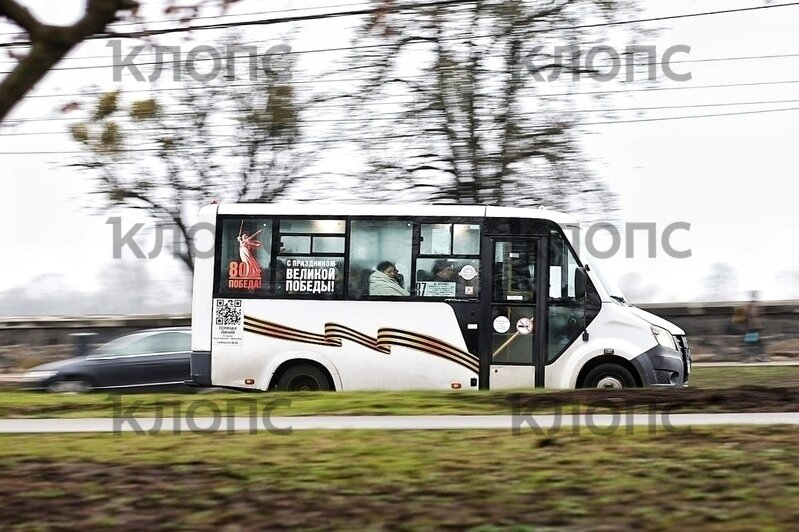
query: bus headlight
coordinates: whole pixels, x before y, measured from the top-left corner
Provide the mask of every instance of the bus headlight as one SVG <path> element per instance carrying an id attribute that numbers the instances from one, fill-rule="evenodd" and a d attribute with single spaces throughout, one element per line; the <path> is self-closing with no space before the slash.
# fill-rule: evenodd
<path id="1" fill-rule="evenodd" d="M 673 335 L 663 328 L 652 325 L 651 328 L 653 334 L 657 342 L 662 346 L 669 349 L 677 351 L 676 343 Z"/>

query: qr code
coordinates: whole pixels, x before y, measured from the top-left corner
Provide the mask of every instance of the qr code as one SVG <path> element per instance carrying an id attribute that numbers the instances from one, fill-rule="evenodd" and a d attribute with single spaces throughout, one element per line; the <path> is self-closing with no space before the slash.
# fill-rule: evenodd
<path id="1" fill-rule="evenodd" d="M 242 324 L 242 300 L 226 299 L 221 299 L 216 301 L 215 316 L 215 321 L 216 325 L 222 325 L 233 326 Z"/>

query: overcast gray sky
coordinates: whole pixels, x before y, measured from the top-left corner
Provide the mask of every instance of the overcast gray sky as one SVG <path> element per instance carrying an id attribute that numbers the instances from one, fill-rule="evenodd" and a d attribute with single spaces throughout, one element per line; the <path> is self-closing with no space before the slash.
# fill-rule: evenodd
<path id="1" fill-rule="evenodd" d="M 795 110 L 722 117 L 588 126 L 582 141 L 597 170 L 620 195 L 621 221 L 657 223 L 659 230 L 678 220 L 692 223 L 691 231 L 674 240 L 676 248 L 690 247 L 694 255 L 688 259 L 670 259 L 660 249 L 657 258 L 648 258 L 644 241 L 638 241 L 635 257 L 616 256 L 602 265 L 607 277 L 618 279 L 635 272 L 649 286 L 650 301 L 695 301 L 707 296 L 706 278 L 713 263 L 727 263 L 737 270 L 737 285 L 730 297 L 743 298 L 747 290 L 760 289 L 763 299 L 799 298 L 799 287 L 779 278 L 779 273 L 799 268 L 797 209 L 799 199 L 795 146 L 799 133 L 799 83 L 687 90 L 698 86 L 799 80 L 799 6 L 746 13 L 659 22 L 662 32 L 650 41 L 662 51 L 674 44 L 691 45 L 690 60 L 793 54 L 785 58 L 680 63 L 675 70 L 692 72 L 693 80 L 684 82 L 664 81 L 659 87 L 681 89 L 631 92 L 607 105 L 629 108 L 796 100 L 779 103 L 624 112 L 609 118 L 588 113 L 586 122 L 729 113 L 773 109 Z M 65 166 L 71 155 L 8 155 L 3 153 L 33 151 L 72 151 L 78 149 L 66 134 L 66 121 L 41 121 L 0 129 L 0 133 L 62 132 L 50 135 L 0 136 L 0 197 L 9 201 L 0 211 L 0 239 L 4 260 L 0 262 L 0 290 L 25 284 L 39 274 L 62 273 L 77 288 L 89 290 L 95 287 L 97 274 L 112 261 L 111 226 L 89 210 L 90 176 Z M 77 93 L 91 82 L 107 90 L 115 87 L 110 70 L 53 71 L 32 94 Z M 668 2 L 642 2 L 644 18 L 761 5 L 760 0 L 676 0 Z M 346 46 L 349 35 L 340 19 L 301 24 L 293 49 Z M 81 1 L 25 0 L 36 14 L 51 23 L 68 23 L 80 13 Z M 58 117 L 56 107 L 69 99 L 28 98 L 9 119 Z M 312 2 L 261 2 L 250 0 L 237 5 L 234 12 L 247 13 L 292 8 L 350 3 L 331 0 Z M 67 61 L 61 65 L 110 64 L 111 50 L 99 41 L 82 44 L 69 57 L 104 56 L 104 60 Z M 163 257 L 148 264 L 149 273 L 156 279 L 174 279 L 184 274 L 180 262 Z M 325 163 L 345 170 L 350 162 L 350 154 L 332 152 Z M 258 29 L 258 36 L 281 42 L 282 30 Z M 326 64 L 323 56 L 300 65 L 311 73 Z M 194 35 L 195 40 L 214 39 L 203 31 Z M 12 65 L 1 57 L 0 71 L 7 71 Z M 15 31 L 14 26 L 0 25 L 0 33 Z M 126 227 L 138 220 L 125 216 Z M 134 82 L 128 81 L 121 86 L 131 88 Z"/>

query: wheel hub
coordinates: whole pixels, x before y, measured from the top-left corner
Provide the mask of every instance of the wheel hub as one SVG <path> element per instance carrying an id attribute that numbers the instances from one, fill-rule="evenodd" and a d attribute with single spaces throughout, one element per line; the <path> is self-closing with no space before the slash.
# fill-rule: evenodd
<path id="1" fill-rule="evenodd" d="M 612 389 L 620 389 L 624 388 L 623 384 L 619 378 L 611 376 L 607 376 L 600 379 L 597 384 L 597 388 Z"/>

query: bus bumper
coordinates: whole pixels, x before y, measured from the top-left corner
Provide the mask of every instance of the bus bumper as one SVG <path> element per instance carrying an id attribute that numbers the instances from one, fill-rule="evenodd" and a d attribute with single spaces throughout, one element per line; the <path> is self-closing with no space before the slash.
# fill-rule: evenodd
<path id="1" fill-rule="evenodd" d="M 641 376 L 644 387 L 682 387 L 686 384 L 685 366 L 683 355 L 679 352 L 658 345 L 631 360 Z"/>
<path id="2" fill-rule="evenodd" d="M 186 384 L 198 386 L 211 386 L 211 353 L 207 351 L 192 351 L 191 356 L 191 364 L 190 379 L 186 383 Z"/>

